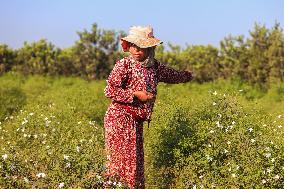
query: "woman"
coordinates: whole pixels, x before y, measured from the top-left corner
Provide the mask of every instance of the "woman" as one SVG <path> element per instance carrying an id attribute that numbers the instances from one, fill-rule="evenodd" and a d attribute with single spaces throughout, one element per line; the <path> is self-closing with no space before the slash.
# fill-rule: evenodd
<path id="1" fill-rule="evenodd" d="M 121 39 L 123 50 L 130 53 L 130 55 L 118 61 L 114 67 L 108 78 L 105 90 L 105 95 L 112 100 L 104 119 L 107 159 L 107 165 L 108 175 L 117 176 L 131 188 L 145 188 L 144 179 L 144 161 L 143 138 L 143 122 L 147 120 L 149 124 L 152 111 L 157 93 L 157 86 L 159 82 L 172 83 L 183 83 L 192 80 L 192 73 L 188 71 L 177 71 L 162 64 L 154 58 L 155 54 L 154 52 L 156 45 L 163 43 L 153 36 L 153 29 L 149 27 L 134 26 L 130 28 L 129 35 Z"/>

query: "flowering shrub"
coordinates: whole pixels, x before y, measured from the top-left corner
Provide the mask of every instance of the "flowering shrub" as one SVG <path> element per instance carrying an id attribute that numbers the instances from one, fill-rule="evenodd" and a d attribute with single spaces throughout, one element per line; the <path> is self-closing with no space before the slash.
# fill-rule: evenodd
<path id="1" fill-rule="evenodd" d="M 207 98 L 200 101 L 197 99 L 193 101 L 182 96 L 178 99 L 175 99 L 172 94 L 167 97 L 169 102 L 162 103 L 157 109 L 157 122 L 153 123 L 153 127 L 160 128 L 155 130 L 156 137 L 149 143 L 149 154 L 152 154 L 148 161 L 153 165 L 149 168 L 151 177 L 156 177 L 149 185 L 158 185 L 164 188 L 215 188 L 283 188 L 284 163 L 284 148 L 282 147 L 283 137 L 283 122 L 282 115 L 273 116 L 265 114 L 262 109 L 257 109 L 255 102 L 248 102 L 241 97 L 243 91 L 238 91 L 237 94 L 219 94 L 219 92 L 211 91 Z M 183 89 L 179 88 L 181 93 L 185 92 Z M 159 126 L 162 121 L 163 127 Z M 245 102 L 242 106 L 241 102 Z"/>
<path id="2" fill-rule="evenodd" d="M 250 86 L 240 85 L 233 85 L 224 81 L 216 84 L 212 83 L 200 85 L 194 83 L 177 85 L 161 85 L 155 107 L 150 128 L 145 127 L 145 175 L 147 188 L 279 188 L 283 188 L 284 152 L 282 145 L 284 141 L 283 132 L 284 120 L 283 99 L 281 87 L 261 94 L 255 89 L 252 94 Z M 127 188 L 122 182 L 115 178 L 109 178 L 104 175 L 105 167 L 103 121 L 103 117 L 109 102 L 104 96 L 103 89 L 105 85 L 104 81 L 89 82 L 76 78 L 52 78 L 35 76 L 29 77 L 6 75 L 0 78 L 1 99 L 0 142 L 0 188 L 102 188 L 106 186 L 113 188 Z M 6 92 L 11 89 L 20 93 Z M 12 107 L 11 111 L 7 111 L 8 104 Z"/>

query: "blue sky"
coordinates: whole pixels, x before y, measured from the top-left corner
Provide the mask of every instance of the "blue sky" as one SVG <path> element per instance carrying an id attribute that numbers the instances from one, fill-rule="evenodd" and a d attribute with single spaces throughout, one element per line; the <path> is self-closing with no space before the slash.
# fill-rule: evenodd
<path id="1" fill-rule="evenodd" d="M 154 29 L 155 36 L 166 43 L 169 42 L 183 46 L 187 45 L 204 45 L 211 44 L 218 47 L 220 41 L 227 35 L 243 35 L 248 36 L 249 30 L 253 29 L 254 23 L 264 24 L 269 28 L 273 26 L 277 20 L 283 29 L 284 23 L 284 12 L 283 14 L 284 1 L 280 0 L 171 0 L 142 0 L 138 1 L 122 0 L 118 1 L 104 0 L 0 0 L 0 43 L 4 43 L 13 48 L 18 48 L 22 46 L 24 41 L 31 42 L 44 38 L 51 42 L 57 46 L 63 48 L 72 46 L 78 38 L 77 31 L 81 31 L 85 29 L 90 30 L 92 24 L 97 23 L 99 28 L 104 29 L 123 30 L 127 33 L 130 26 L 135 25 L 151 25 Z"/>

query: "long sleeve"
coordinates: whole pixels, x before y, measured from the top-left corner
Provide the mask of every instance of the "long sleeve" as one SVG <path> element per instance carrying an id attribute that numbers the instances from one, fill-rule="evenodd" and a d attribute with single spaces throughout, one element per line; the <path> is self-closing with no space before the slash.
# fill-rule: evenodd
<path id="1" fill-rule="evenodd" d="M 193 76 L 192 77 L 192 72 L 188 71 L 179 71 L 175 70 L 172 68 L 168 67 L 163 64 L 159 63 L 158 70 L 159 74 L 158 79 L 159 77 L 159 82 L 163 82 L 172 84 L 183 83 L 187 82 L 191 80 L 192 80 Z"/>
<path id="2" fill-rule="evenodd" d="M 127 64 L 124 58 L 123 60 L 118 61 L 115 65 L 107 80 L 107 85 L 104 91 L 106 97 L 110 98 L 114 101 L 117 101 L 125 103 L 132 103 L 133 101 L 133 90 L 126 85 L 127 79 Z"/>

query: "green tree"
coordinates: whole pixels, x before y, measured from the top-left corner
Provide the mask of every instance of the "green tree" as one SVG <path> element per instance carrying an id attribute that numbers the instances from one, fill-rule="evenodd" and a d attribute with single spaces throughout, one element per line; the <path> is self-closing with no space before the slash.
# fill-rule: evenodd
<path id="1" fill-rule="evenodd" d="M 269 78 L 270 82 L 279 81 L 283 82 L 284 80 L 284 42 L 283 31 L 279 23 L 276 23 L 274 27 L 272 29 L 270 33 L 269 39 L 270 46 L 269 46 L 267 54 L 269 67 L 270 69 Z"/>
<path id="2" fill-rule="evenodd" d="M 10 71 L 14 63 L 15 56 L 15 52 L 6 45 L 4 44 L 0 44 L 0 75 L 1 75 L 5 72 Z"/>
<path id="3" fill-rule="evenodd" d="M 120 33 L 116 32 L 112 30 L 104 30 L 98 29 L 97 24 L 93 24 L 90 33 L 86 29 L 82 32 L 78 32 L 79 38 L 80 38 L 76 43 L 72 49 L 73 56 L 72 57 L 73 63 L 78 75 L 92 79 L 97 79 L 104 78 L 107 76 L 115 62 L 120 55 L 118 51 L 119 47 L 119 39 Z"/>
<path id="4" fill-rule="evenodd" d="M 58 68 L 56 63 L 58 55 L 59 55 L 60 51 L 61 50 L 57 48 L 56 49 L 54 45 L 48 42 L 44 39 L 39 40 L 39 41 L 29 44 L 25 42 L 23 47 L 17 51 L 17 55 L 16 60 L 17 64 L 15 68 L 15 70 L 21 71 L 25 74 L 44 74 L 53 75 L 58 73 Z"/>

